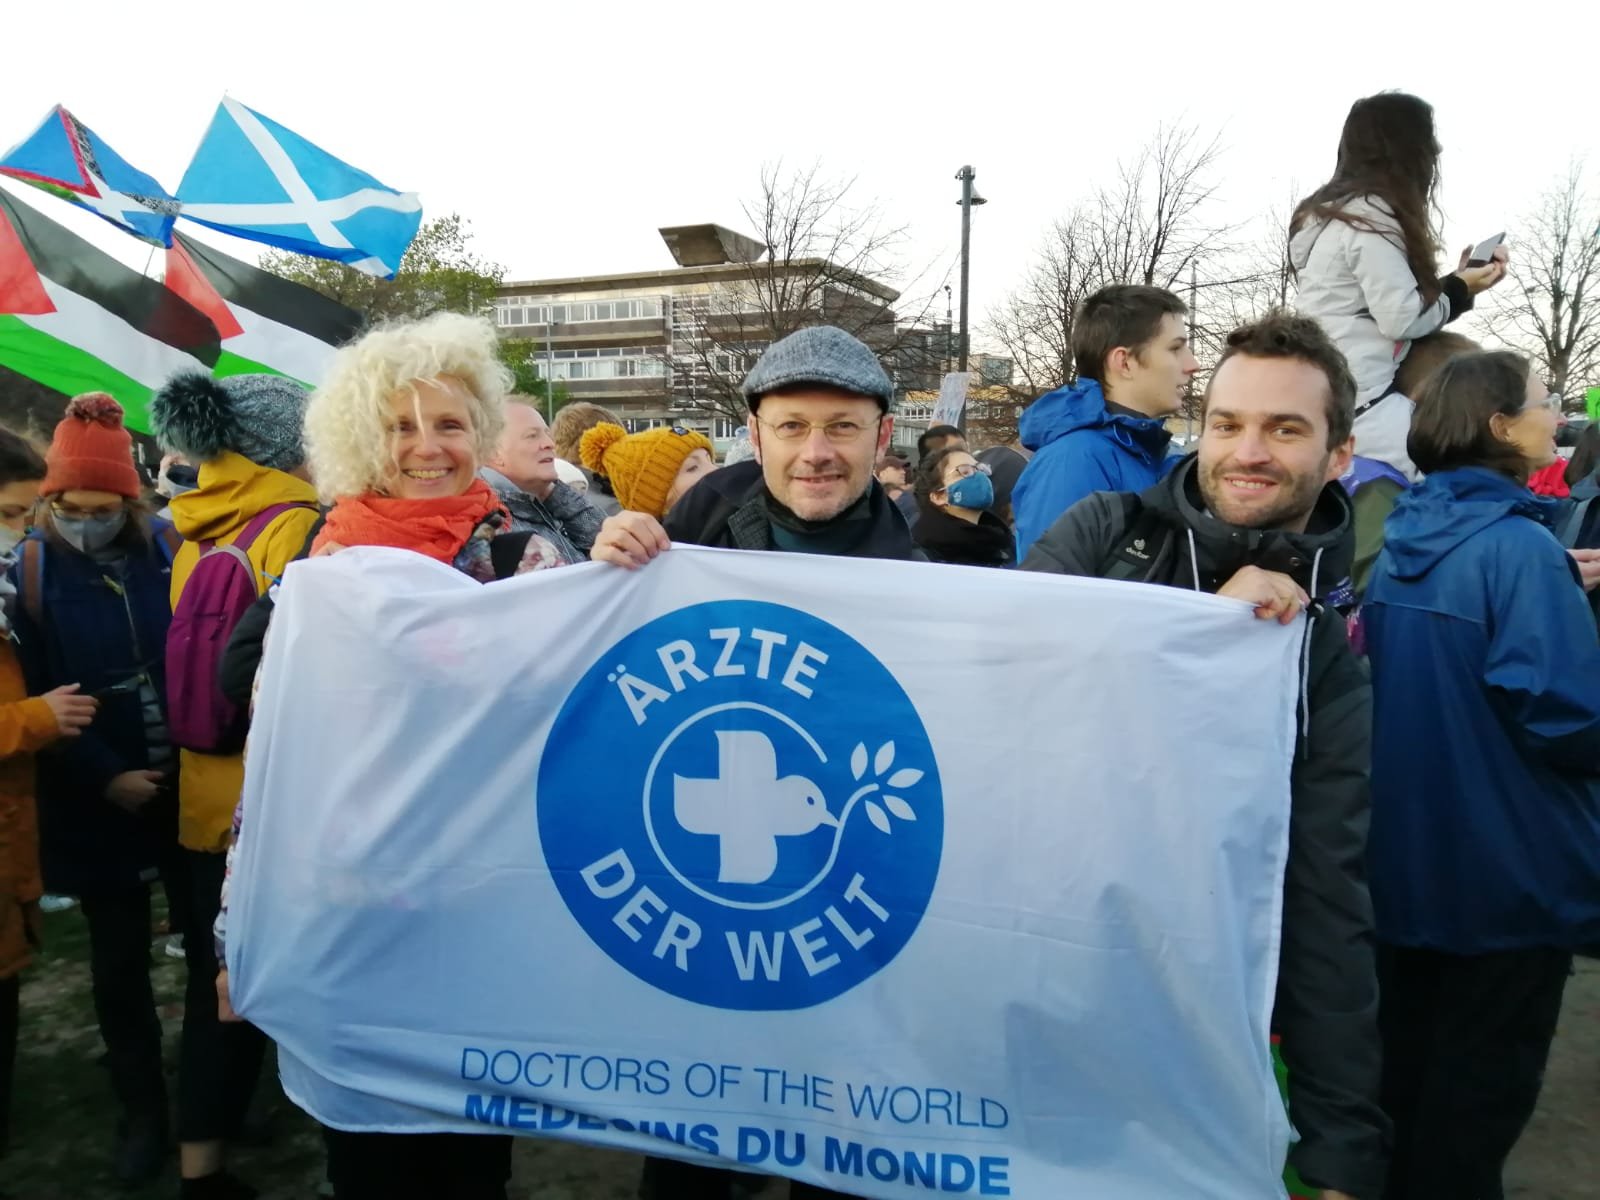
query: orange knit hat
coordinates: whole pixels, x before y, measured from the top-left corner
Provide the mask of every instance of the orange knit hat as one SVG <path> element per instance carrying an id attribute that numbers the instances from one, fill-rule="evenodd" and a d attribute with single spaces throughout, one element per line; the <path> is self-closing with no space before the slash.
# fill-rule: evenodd
<path id="1" fill-rule="evenodd" d="M 71 400 L 46 452 L 47 475 L 39 490 L 45 496 L 73 490 L 104 491 L 137 500 L 141 493 L 141 482 L 132 457 L 132 438 L 124 424 L 124 409 L 108 393 L 86 393 Z"/>
<path id="2" fill-rule="evenodd" d="M 663 426 L 631 435 L 618 425 L 602 422 L 584 433 L 580 442 L 580 458 L 588 469 L 608 478 L 618 500 L 625 509 L 648 513 L 658 518 L 664 516 L 669 493 L 679 470 L 687 458 L 697 450 L 713 451 L 712 443 L 703 434 L 677 426 Z"/>

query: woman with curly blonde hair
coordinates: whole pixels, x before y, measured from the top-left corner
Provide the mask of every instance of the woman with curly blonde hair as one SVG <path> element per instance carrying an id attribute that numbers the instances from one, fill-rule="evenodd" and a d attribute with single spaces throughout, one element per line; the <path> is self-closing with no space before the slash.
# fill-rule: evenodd
<path id="1" fill-rule="evenodd" d="M 356 546 L 387 546 L 423 554 L 484 582 L 564 562 L 554 546 L 534 533 L 500 533 L 511 524 L 499 497 L 476 473 L 493 452 L 504 424 L 503 404 L 511 379 L 495 355 L 496 332 L 486 320 L 441 313 L 422 320 L 378 327 L 336 354 L 322 385 L 311 398 L 305 417 L 306 449 L 319 494 L 332 506 L 310 541 L 312 557 Z M 510 1138 L 496 1135 L 362 1133 L 325 1129 L 329 1176 L 339 1200 L 503 1200 L 510 1175 Z M 238 626 L 222 666 L 223 689 L 238 702 L 248 698 L 272 604 L 270 592 Z M 224 957 L 229 880 L 215 931 L 219 958 Z M 225 965 L 217 979 L 223 1019 L 232 1019 Z M 233 844 L 238 845 L 240 817 L 236 812 Z"/>
<path id="2" fill-rule="evenodd" d="M 422 320 L 379 327 L 339 352 L 306 411 L 306 440 L 313 476 L 330 511 L 313 545 L 315 555 L 352 545 L 380 545 L 412 550 L 455 566 L 483 582 L 533 566 L 549 565 L 536 554 L 532 562 L 496 572 L 488 547 L 497 530 L 509 527 L 509 517 L 494 490 L 477 476 L 479 465 L 493 454 L 504 423 L 504 401 L 512 380 L 495 355 L 495 332 L 487 321 L 455 314 L 439 314 Z M 537 553 L 540 539 L 524 539 Z"/>

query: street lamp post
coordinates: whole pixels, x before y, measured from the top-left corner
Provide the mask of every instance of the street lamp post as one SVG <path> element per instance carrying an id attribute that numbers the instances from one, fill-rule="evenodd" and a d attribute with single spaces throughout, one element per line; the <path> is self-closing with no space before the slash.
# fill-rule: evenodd
<path id="1" fill-rule="evenodd" d="M 553 421 L 553 392 L 554 386 L 553 361 L 553 346 L 554 302 L 547 302 L 547 311 L 545 352 L 546 366 L 546 416 L 547 422 Z"/>
<path id="2" fill-rule="evenodd" d="M 971 207 L 987 203 L 974 189 L 975 170 L 969 164 L 961 168 L 956 177 L 962 184 L 962 195 L 959 203 L 962 210 L 960 275 L 960 324 L 957 371 L 964 372 L 968 369 L 969 345 L 969 287 L 970 227 Z"/>

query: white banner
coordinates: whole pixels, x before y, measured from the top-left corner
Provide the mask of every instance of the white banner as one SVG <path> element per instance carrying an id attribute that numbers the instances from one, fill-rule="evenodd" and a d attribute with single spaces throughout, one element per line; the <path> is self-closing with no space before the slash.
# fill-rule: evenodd
<path id="1" fill-rule="evenodd" d="M 278 1042 L 288 1093 L 317 1119 L 339 1128 L 383 1131 L 506 1130 L 742 1165 L 877 1198 L 929 1193 L 1107 1200 L 1278 1198 L 1288 1132 L 1269 1057 L 1301 630 L 1256 621 L 1245 606 L 1175 589 L 943 566 L 676 548 L 636 573 L 590 564 L 484 586 L 405 551 L 363 548 L 291 566 L 274 619 L 249 754 L 227 950 L 236 1006 Z"/>
<path id="2" fill-rule="evenodd" d="M 941 424 L 955 425 L 959 423 L 967 401 L 971 377 L 971 372 L 949 372 L 942 377 L 939 397 L 930 420 L 930 428 Z"/>

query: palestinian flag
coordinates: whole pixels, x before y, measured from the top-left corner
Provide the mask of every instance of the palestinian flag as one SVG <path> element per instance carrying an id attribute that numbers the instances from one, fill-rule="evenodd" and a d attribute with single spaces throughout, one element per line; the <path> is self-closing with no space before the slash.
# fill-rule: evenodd
<path id="1" fill-rule="evenodd" d="M 311 289 L 245 263 L 177 233 L 167 254 L 166 287 L 212 319 L 222 337 L 222 353 L 215 372 L 218 376 L 252 373 L 280 373 L 315 387 L 335 349 L 361 331 L 362 315 Z"/>
<path id="2" fill-rule="evenodd" d="M 110 393 L 125 407 L 129 428 L 148 433 L 147 406 L 152 393 L 176 370 L 215 367 L 220 353 L 219 331 L 207 315 L 170 290 L 0 191 L 0 365 L 67 396 L 98 390 Z"/>

